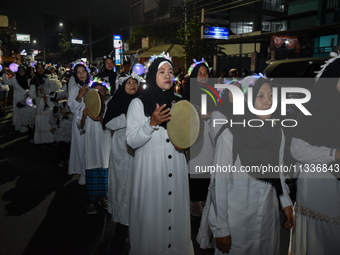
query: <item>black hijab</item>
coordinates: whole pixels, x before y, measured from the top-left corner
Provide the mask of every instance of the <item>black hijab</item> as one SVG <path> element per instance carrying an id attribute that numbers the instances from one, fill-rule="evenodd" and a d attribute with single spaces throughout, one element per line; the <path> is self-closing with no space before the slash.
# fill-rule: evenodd
<path id="1" fill-rule="evenodd" d="M 111 88 L 111 93 L 114 93 L 116 89 L 116 81 L 117 73 L 113 71 L 115 70 L 110 70 L 106 69 L 105 64 L 105 62 L 109 59 L 111 59 L 114 63 L 114 60 L 112 56 L 108 55 L 103 57 L 104 59 L 104 70 L 96 76 L 99 78 L 109 77 L 109 81 Z"/>
<path id="2" fill-rule="evenodd" d="M 225 89 L 221 95 L 222 105 L 218 104 L 217 109 L 215 109 L 219 111 L 222 113 L 229 119 L 233 116 L 233 104 L 230 100 L 229 98 L 229 94 L 231 93 L 229 89 Z M 230 84 L 231 85 L 235 83 L 236 84 L 237 82 L 239 88 L 241 89 L 241 85 L 239 84 L 237 80 L 233 80 Z"/>
<path id="3" fill-rule="evenodd" d="M 182 99 L 178 96 L 174 93 L 173 86 L 168 90 L 162 90 L 156 83 L 156 76 L 158 69 L 159 64 L 164 61 L 168 62 L 171 67 L 173 67 L 172 61 L 162 57 L 160 57 L 155 59 L 149 67 L 146 79 L 147 88 L 145 89 L 140 98 L 144 106 L 144 113 L 146 117 L 151 117 L 153 113 L 156 108 L 156 102 L 160 106 L 166 104 L 165 108 L 171 108 L 172 104 Z M 160 125 L 166 129 L 166 122 L 164 122 Z"/>
<path id="4" fill-rule="evenodd" d="M 212 84 L 205 84 L 197 81 L 197 78 L 198 72 L 201 66 L 204 66 L 207 70 L 209 74 L 209 68 L 205 62 L 203 62 L 195 66 L 190 74 L 189 83 L 187 87 L 188 88 L 185 92 L 183 99 L 190 101 L 193 104 L 197 106 L 201 107 L 201 95 L 207 93 L 204 91 L 209 91 L 214 98 L 213 100 L 209 95 L 207 98 L 207 112 L 212 112 L 216 107 L 215 101 L 217 103 L 219 99 L 215 93 L 210 91 L 214 91 L 216 92 Z"/>
<path id="5" fill-rule="evenodd" d="M 183 96 L 183 100 L 187 100 L 190 101 L 190 95 L 192 79 L 197 79 L 197 77 L 198 71 L 201 66 L 205 66 L 209 72 L 209 69 L 206 64 L 202 62 L 194 67 L 190 74 L 187 86 L 185 91 L 184 92 Z"/>
<path id="6" fill-rule="evenodd" d="M 235 161 L 237 155 L 239 155 L 242 166 L 249 167 L 256 166 L 260 167 L 265 166 L 279 166 L 280 161 L 279 156 L 282 136 L 280 127 L 276 125 L 272 126 L 272 121 L 263 121 L 264 125 L 261 127 L 251 127 L 247 125 L 248 121 L 252 119 L 260 119 L 248 110 L 248 107 L 245 107 L 245 115 L 243 116 L 237 115 L 233 116 L 233 122 L 241 122 L 245 119 L 246 126 L 240 125 L 233 125 L 230 129 L 233 135 L 233 156 Z M 250 172 L 248 174 L 255 179 L 269 183 L 275 188 L 278 195 L 282 195 L 282 189 L 279 172 L 267 174 Z M 272 87 L 271 83 L 267 79 L 259 78 L 255 83 L 253 87 L 253 96 L 252 101 L 254 105 L 258 93 L 263 84 L 267 83 Z"/>
<path id="7" fill-rule="evenodd" d="M 81 63 L 77 64 L 74 68 L 74 73 L 73 73 L 76 83 L 77 83 L 81 86 L 85 85 L 83 84 L 88 84 L 90 80 L 90 77 L 89 72 L 85 65 Z M 85 81 L 81 81 L 77 76 L 77 69 L 80 67 L 84 67 L 87 73 L 87 77 Z"/>
<path id="8" fill-rule="evenodd" d="M 326 66 L 316 83 L 311 93 L 311 100 L 305 105 L 307 109 L 312 115 L 310 116 L 300 115 L 298 119 L 298 125 L 293 129 L 292 137 L 299 138 L 312 145 L 317 146 L 325 146 L 331 148 L 340 148 L 340 137 L 339 133 L 340 129 L 340 93 L 337 89 L 337 85 L 340 75 L 340 58 L 337 58 Z M 339 176 L 337 176 L 338 180 Z"/>
<path id="9" fill-rule="evenodd" d="M 110 121 L 114 118 L 122 114 L 126 114 L 130 103 L 133 99 L 139 96 L 138 87 L 136 92 L 134 95 L 130 95 L 126 93 L 125 89 L 127 81 L 131 78 L 132 79 L 136 80 L 138 84 L 137 80 L 130 76 L 127 77 L 122 84 L 117 90 L 109 102 L 107 108 L 108 106 L 104 119 L 104 125 Z"/>
<path id="10" fill-rule="evenodd" d="M 44 68 L 44 72 L 45 73 L 41 74 L 40 75 L 36 70 L 30 84 L 32 84 L 36 86 L 36 88 L 37 88 L 45 82 L 44 79 L 46 72 L 45 66 L 44 63 L 39 61 L 38 63 L 37 61 L 36 68 L 37 71 L 38 66 L 40 65 Z"/>
<path id="11" fill-rule="evenodd" d="M 18 71 L 16 73 L 16 79 L 20 86 L 25 90 L 29 89 L 29 87 L 28 83 L 26 70 L 25 66 L 21 65 L 18 67 Z M 23 69 L 25 73 L 22 77 L 19 73 L 19 72 L 22 68 Z"/>

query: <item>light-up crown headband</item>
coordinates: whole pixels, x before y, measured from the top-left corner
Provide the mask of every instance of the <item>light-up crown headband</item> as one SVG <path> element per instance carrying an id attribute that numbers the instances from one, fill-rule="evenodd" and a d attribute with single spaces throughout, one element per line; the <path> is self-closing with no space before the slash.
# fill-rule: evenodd
<path id="1" fill-rule="evenodd" d="M 155 59 L 160 58 L 164 58 L 170 61 L 172 61 L 172 59 L 170 55 L 169 54 L 169 53 L 162 52 L 161 54 L 157 55 L 152 55 L 149 60 L 145 65 L 144 67 L 145 73 L 145 74 L 147 73 L 149 68 L 154 61 Z"/>
<path id="2" fill-rule="evenodd" d="M 75 66 L 80 65 L 84 66 L 87 72 L 90 73 L 90 71 L 86 64 L 84 62 L 80 61 L 76 62 L 74 62 L 72 68 L 73 72 L 75 67 Z"/>
<path id="3" fill-rule="evenodd" d="M 89 84 L 92 88 L 99 85 L 104 87 L 108 90 L 109 90 L 110 92 L 111 88 L 110 84 L 105 82 L 97 77 L 95 77 L 93 81 L 92 79 Z"/>
<path id="4" fill-rule="evenodd" d="M 206 65 L 210 73 L 211 67 L 210 69 L 208 64 L 204 59 L 203 57 L 201 61 L 196 61 L 196 59 L 193 59 L 194 63 L 192 64 L 188 70 L 188 73 L 189 77 L 195 67 L 198 65 L 202 64 L 203 63 Z"/>
<path id="5" fill-rule="evenodd" d="M 140 75 L 139 77 L 135 72 L 132 72 L 131 74 L 121 77 L 118 79 L 118 84 L 121 85 L 127 80 L 131 78 L 135 79 L 136 81 L 137 79 L 138 86 L 139 86 L 141 79 Z"/>
<path id="6" fill-rule="evenodd" d="M 242 90 L 244 94 L 246 94 L 248 90 L 248 86 L 249 87 L 255 86 L 254 85 L 257 80 L 257 79 L 262 78 L 268 78 L 266 77 L 261 73 L 257 74 L 254 74 L 250 76 L 247 76 L 243 78 L 241 83 L 242 85 Z"/>

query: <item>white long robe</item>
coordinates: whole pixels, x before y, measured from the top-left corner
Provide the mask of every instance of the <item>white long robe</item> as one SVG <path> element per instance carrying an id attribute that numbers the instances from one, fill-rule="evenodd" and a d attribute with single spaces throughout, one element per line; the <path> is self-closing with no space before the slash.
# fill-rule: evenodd
<path id="1" fill-rule="evenodd" d="M 83 97 L 81 102 L 76 101 L 76 97 L 77 97 L 79 93 L 79 88 L 82 87 L 75 82 L 74 77 L 71 77 L 69 83 L 69 89 L 68 104 L 71 111 L 74 115 L 72 122 L 72 133 L 70 153 L 69 163 L 68 174 L 72 175 L 73 174 L 78 174 L 85 175 L 84 155 L 85 153 L 85 137 L 84 133 L 78 128 L 76 115 L 77 117 L 80 113 L 78 112 L 83 110 L 84 102 Z"/>
<path id="2" fill-rule="evenodd" d="M 293 254 L 298 255 L 324 255 L 339 254 L 340 250 L 339 246 L 340 242 L 340 182 L 329 172 L 309 172 L 303 171 L 297 173 L 298 180 L 297 183 L 297 190 L 296 205 L 299 209 L 296 213 L 296 225 L 293 237 Z M 317 168 L 317 164 L 323 164 L 327 165 L 335 160 L 335 154 L 333 148 L 313 146 L 300 139 L 292 138 L 291 149 L 292 156 L 300 162 L 296 164 L 296 169 L 300 169 L 301 164 L 305 164 L 304 170 Z"/>
<path id="3" fill-rule="evenodd" d="M 78 126 L 79 130 L 84 130 L 84 135 L 85 139 L 84 144 L 84 165 L 86 170 L 98 168 L 108 168 L 109 164 L 110 146 L 111 134 L 109 130 L 103 130 L 102 124 L 98 121 L 93 121 L 88 115 L 85 121 L 85 124 L 83 128 L 81 128 L 81 123 L 84 107 L 85 109 L 85 103 L 77 113 L 76 121 Z"/>
<path id="4" fill-rule="evenodd" d="M 126 127 L 127 121 L 124 113 L 114 118 L 106 124 L 106 128 L 114 131 L 111 141 L 111 148 L 109 164 L 109 176 L 108 199 L 108 212 L 112 214 L 112 218 L 114 222 L 118 222 L 124 225 L 129 225 L 129 214 L 130 192 L 131 185 L 130 184 L 130 180 L 134 151 L 131 147 L 127 145 L 126 136 Z"/>
<path id="5" fill-rule="evenodd" d="M 231 235 L 232 246 L 229 254 L 242 255 L 279 255 L 280 230 L 279 207 L 276 191 L 271 184 L 251 178 L 248 173 L 236 172 L 216 172 L 212 177 L 209 190 L 210 194 L 211 202 L 208 215 L 209 224 L 215 238 Z M 231 166 L 235 165 L 238 171 L 241 167 L 241 163 L 238 155 L 234 165 L 232 154 L 233 137 L 229 129 L 225 129 L 222 133 L 217 142 L 214 161 L 214 166 Z M 288 186 L 284 182 L 283 176 L 281 176 L 281 182 L 284 194 L 280 196 L 280 201 L 283 208 L 292 204 L 289 194 Z M 282 140 L 280 150 L 280 163 L 283 160 L 284 136 L 282 132 Z M 216 247 L 215 254 L 223 254 Z"/>
<path id="6" fill-rule="evenodd" d="M 2 77 L 4 83 L 13 87 L 13 108 L 12 119 L 12 123 L 15 127 L 15 130 L 22 132 L 26 132 L 28 130 L 27 127 L 23 126 L 21 122 L 21 113 L 20 111 L 21 109 L 17 107 L 17 103 L 22 100 L 24 99 L 24 95 L 26 91 L 26 90 L 21 87 L 17 81 L 15 76 L 9 79 L 8 78 L 6 74 L 3 74 Z M 28 79 L 28 84 L 30 83 L 30 79 Z"/>
<path id="7" fill-rule="evenodd" d="M 170 141 L 166 130 L 162 127 L 154 127 L 150 126 L 149 119 L 144 114 L 144 108 L 140 99 L 136 98 L 130 104 L 127 115 L 127 142 L 132 148 L 136 149 L 131 177 L 131 194 L 129 227 L 131 248 L 131 254 L 146 255 L 155 254 L 170 255 L 188 255 L 193 254 L 193 248 L 191 240 L 188 177 L 187 167 L 184 154 L 176 150 Z"/>
<path id="8" fill-rule="evenodd" d="M 51 102 L 51 98 L 54 95 L 50 95 L 50 92 L 55 92 L 61 88 L 61 83 L 57 81 L 49 79 L 46 75 L 44 78 L 44 83 L 37 88 L 37 97 L 35 98 L 37 105 L 37 112 L 35 122 L 35 127 L 34 140 L 35 144 L 49 143 L 53 143 L 54 140 L 53 135 L 51 132 L 51 126 L 49 123 L 50 115 L 53 107 L 53 103 Z M 45 105 L 44 101 L 43 96 L 40 92 L 40 88 L 44 88 L 44 94 L 46 94 L 47 99 L 46 104 L 50 107 L 44 111 Z"/>

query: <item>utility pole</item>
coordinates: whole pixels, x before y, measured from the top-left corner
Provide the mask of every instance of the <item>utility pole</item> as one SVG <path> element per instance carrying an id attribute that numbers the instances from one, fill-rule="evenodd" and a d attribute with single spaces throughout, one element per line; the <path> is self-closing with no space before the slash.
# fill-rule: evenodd
<path id="1" fill-rule="evenodd" d="M 183 2 L 184 14 L 184 18 L 185 34 L 185 39 L 187 42 L 187 1 L 185 0 Z M 185 69 L 187 72 L 187 55 L 185 55 Z"/>
<path id="2" fill-rule="evenodd" d="M 91 24 L 91 12 L 90 1 L 88 2 L 89 10 L 89 15 L 88 19 L 89 23 L 89 29 L 88 40 L 89 40 L 88 44 L 89 60 L 88 58 L 89 63 L 92 63 L 93 58 L 92 53 L 92 36 L 91 31 L 92 33 Z"/>
<path id="3" fill-rule="evenodd" d="M 197 53 L 197 41 L 198 40 L 197 36 L 198 38 L 197 33 L 197 25 L 196 10 L 196 0 L 194 2 L 194 10 L 195 26 L 195 59 L 196 59 L 198 58 Z"/>

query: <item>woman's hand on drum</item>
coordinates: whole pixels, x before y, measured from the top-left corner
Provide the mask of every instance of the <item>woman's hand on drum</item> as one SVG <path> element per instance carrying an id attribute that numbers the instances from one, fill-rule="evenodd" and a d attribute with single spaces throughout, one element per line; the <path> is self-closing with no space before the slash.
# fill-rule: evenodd
<path id="1" fill-rule="evenodd" d="M 84 84 L 80 89 L 79 87 L 79 92 L 77 97 L 76 100 L 76 101 L 81 102 L 81 98 L 87 93 L 88 89 L 88 85 L 86 84 Z"/>
<path id="2" fill-rule="evenodd" d="M 150 125 L 152 126 L 156 126 L 162 123 L 170 120 L 171 113 L 170 112 L 170 108 L 164 109 L 166 106 L 166 104 L 159 106 L 156 102 L 156 108 L 152 115 L 150 119 Z"/>
<path id="3" fill-rule="evenodd" d="M 95 121 L 99 121 L 103 120 L 103 115 L 99 116 L 97 116 L 93 117 L 94 122 Z"/>

